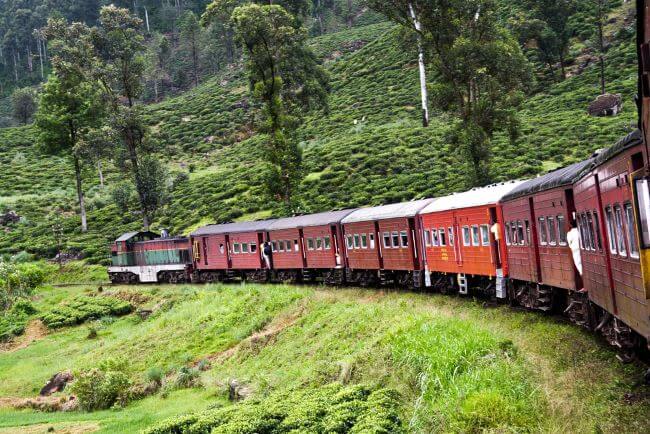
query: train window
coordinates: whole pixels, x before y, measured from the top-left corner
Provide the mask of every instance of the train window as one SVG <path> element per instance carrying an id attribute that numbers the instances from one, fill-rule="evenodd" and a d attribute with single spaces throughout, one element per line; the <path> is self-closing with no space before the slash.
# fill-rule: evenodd
<path id="1" fill-rule="evenodd" d="M 454 246 L 454 235 L 452 227 L 448 227 L 448 241 L 450 246 Z"/>
<path id="2" fill-rule="evenodd" d="M 637 239 L 636 232 L 635 228 L 636 228 L 632 204 L 628 203 L 624 205 L 626 227 L 627 225 L 627 235 L 629 248 L 631 257 L 635 258 L 639 258 L 639 252 Z"/>
<path id="3" fill-rule="evenodd" d="M 307 241 L 308 250 L 314 250 L 315 247 L 314 240 L 313 238 L 308 238 Z"/>
<path id="4" fill-rule="evenodd" d="M 447 242 L 446 243 L 446 238 L 445 229 L 443 228 L 441 229 L 439 229 L 439 245 L 442 246 L 446 246 Z"/>
<path id="5" fill-rule="evenodd" d="M 391 246 L 391 240 L 390 233 L 388 232 L 384 232 L 383 235 L 383 244 L 384 248 L 390 248 Z"/>
<path id="6" fill-rule="evenodd" d="M 436 229 L 432 229 L 431 232 L 432 246 L 436 247 L 440 245 L 439 239 L 439 235 L 437 230 Z"/>
<path id="7" fill-rule="evenodd" d="M 406 231 L 401 231 L 400 234 L 400 243 L 401 247 L 408 247 L 408 232 Z"/>
<path id="8" fill-rule="evenodd" d="M 596 245 L 595 247 L 600 251 L 602 251 L 602 242 L 600 229 L 598 215 L 594 210 L 593 214 L 594 236 L 595 243 Z"/>
<path id="9" fill-rule="evenodd" d="M 559 245 L 564 246 L 568 245 L 567 244 L 567 232 L 565 224 L 565 219 L 563 215 L 559 215 L 556 217 L 558 228 L 558 239 Z"/>
<path id="10" fill-rule="evenodd" d="M 324 249 L 327 250 L 331 249 L 331 240 L 329 236 L 325 236 L 323 239 L 324 243 Z"/>
<path id="11" fill-rule="evenodd" d="M 346 245 L 348 249 L 353 249 L 353 240 L 352 235 L 347 235 L 346 238 Z"/>
<path id="12" fill-rule="evenodd" d="M 240 253 L 240 244 L 238 243 L 234 243 L 233 246 L 233 253 L 237 254 Z"/>
<path id="13" fill-rule="evenodd" d="M 644 248 L 650 246 L 650 180 L 646 179 L 639 179 L 635 181 L 635 193 L 637 202 L 639 223 L 640 228 L 641 240 Z"/>
<path id="14" fill-rule="evenodd" d="M 547 218 L 548 234 L 549 238 L 548 239 L 549 245 L 556 245 L 557 243 L 557 231 L 555 219 L 553 216 L 548 216 Z"/>
<path id="15" fill-rule="evenodd" d="M 613 255 L 617 253 L 617 247 L 614 226 L 614 221 L 612 211 L 613 210 L 609 207 L 605 209 L 607 229 L 609 244 L 610 251 Z"/>
<path id="16" fill-rule="evenodd" d="M 249 247 L 248 243 L 242 243 L 241 246 L 241 252 L 244 253 L 248 253 L 249 251 Z"/>
<path id="17" fill-rule="evenodd" d="M 538 218 L 539 230 L 539 240 L 541 245 L 547 245 L 548 240 L 547 236 L 547 232 L 546 221 L 544 217 L 540 217 Z"/>
<path id="18" fill-rule="evenodd" d="M 365 249 L 367 248 L 367 234 L 363 233 L 362 235 L 361 233 L 361 246 L 364 250 Z"/>
<path id="19" fill-rule="evenodd" d="M 423 232 L 424 239 L 426 247 L 427 246 L 431 246 L 431 238 L 430 233 L 428 229 L 425 229 Z"/>
<path id="20" fill-rule="evenodd" d="M 284 240 L 282 240 L 278 241 L 278 243 L 279 248 L 278 251 L 280 252 L 284 252 L 285 250 L 285 244 Z"/>
<path id="21" fill-rule="evenodd" d="M 393 231 L 391 235 L 392 237 L 392 247 L 395 248 L 399 248 L 399 235 L 398 231 Z"/>
<path id="22" fill-rule="evenodd" d="M 471 238 L 470 234 L 470 230 L 468 226 L 463 226 L 463 245 L 465 246 L 469 246 L 470 244 L 470 238 Z"/>
<path id="23" fill-rule="evenodd" d="M 593 216 L 591 212 L 586 213 L 587 219 L 587 226 L 589 234 L 590 246 L 591 251 L 596 251 L 597 247 L 597 242 L 596 233 L 595 229 Z"/>
<path id="24" fill-rule="evenodd" d="M 322 250 L 323 248 L 323 243 L 322 238 L 318 237 L 320 238 L 316 238 L 316 249 L 318 250 Z"/>
<path id="25" fill-rule="evenodd" d="M 508 228 L 511 234 L 511 241 L 513 245 L 519 244 L 519 242 L 517 236 L 517 226 L 516 221 L 511 221 L 513 222 L 510 222 L 509 228 Z"/>
<path id="26" fill-rule="evenodd" d="M 255 243 L 251 243 L 250 246 L 250 252 L 252 253 L 256 253 L 257 251 L 257 244 Z"/>
<path id="27" fill-rule="evenodd" d="M 473 225 L 472 228 L 472 245 L 475 246 L 479 246 L 480 244 L 479 228 L 478 225 Z"/>
<path id="28" fill-rule="evenodd" d="M 525 230 L 525 241 L 522 241 L 521 244 L 524 245 L 524 244 L 531 245 L 531 233 L 530 224 L 528 220 L 524 220 Z"/>
<path id="29" fill-rule="evenodd" d="M 480 226 L 481 240 L 481 244 L 484 246 L 488 246 L 490 243 L 489 230 L 489 226 L 487 225 L 482 225 Z"/>
<path id="30" fill-rule="evenodd" d="M 289 252 L 293 249 L 291 249 L 291 244 L 292 244 L 290 240 L 286 240 L 285 243 L 286 248 L 284 249 L 288 252 Z"/>
<path id="31" fill-rule="evenodd" d="M 375 240 L 374 233 L 370 233 L 369 236 L 369 245 L 370 249 L 375 249 Z"/>
<path id="32" fill-rule="evenodd" d="M 524 230 L 524 228 L 521 220 L 517 220 L 517 237 L 519 245 L 525 245 Z"/>
<path id="33" fill-rule="evenodd" d="M 624 231 L 622 211 L 621 207 L 617 204 L 614 208 L 615 223 L 616 223 L 617 246 L 620 256 L 625 256 L 627 255 L 624 236 Z"/>
<path id="34" fill-rule="evenodd" d="M 360 239 L 359 234 L 354 234 L 354 247 L 355 249 L 359 249 L 360 247 Z"/>
<path id="35" fill-rule="evenodd" d="M 511 241 L 510 224 L 509 222 L 505 222 L 505 241 L 507 246 L 511 245 Z"/>

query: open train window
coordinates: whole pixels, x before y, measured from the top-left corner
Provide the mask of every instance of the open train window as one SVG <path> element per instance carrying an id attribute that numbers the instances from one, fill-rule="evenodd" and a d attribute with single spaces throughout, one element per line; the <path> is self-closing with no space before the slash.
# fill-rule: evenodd
<path id="1" fill-rule="evenodd" d="M 624 228 L 622 210 L 619 204 L 614 207 L 615 222 L 616 224 L 617 246 L 619 253 L 619 255 L 624 257 L 627 256 L 627 251 L 625 243 Z"/>
<path id="2" fill-rule="evenodd" d="M 489 230 L 489 226 L 487 225 L 482 225 L 480 226 L 481 244 L 484 246 L 488 246 L 490 243 Z"/>
<path id="3" fill-rule="evenodd" d="M 361 235 L 361 246 L 363 249 L 367 249 L 368 245 L 367 240 L 367 235 L 368 234 L 364 233 L 362 234 Z"/>
<path id="4" fill-rule="evenodd" d="M 285 243 L 285 249 L 287 252 L 291 252 L 292 248 L 292 244 L 290 240 L 286 240 Z"/>
<path id="5" fill-rule="evenodd" d="M 448 227 L 448 241 L 450 246 L 454 246 L 454 236 L 453 229 L 452 227 Z"/>
<path id="6" fill-rule="evenodd" d="M 331 249 L 331 240 L 329 236 L 325 236 L 323 239 L 324 245 L 324 249 L 327 250 Z"/>
<path id="7" fill-rule="evenodd" d="M 284 252 L 285 250 L 285 245 L 284 240 L 280 240 L 276 243 L 278 243 L 278 251 L 280 252 Z"/>
<path id="8" fill-rule="evenodd" d="M 511 245 L 511 237 L 510 224 L 509 222 L 505 222 L 505 241 L 507 246 Z"/>
<path id="9" fill-rule="evenodd" d="M 431 237 L 430 233 L 428 229 L 425 229 L 423 232 L 425 244 L 427 247 L 430 246 L 431 246 Z"/>
<path id="10" fill-rule="evenodd" d="M 632 204 L 628 203 L 624 205 L 625 218 L 627 233 L 628 243 L 630 252 L 630 256 L 634 258 L 638 258 L 639 256 L 638 242 L 635 227 L 635 222 L 633 209 Z"/>
<path id="11" fill-rule="evenodd" d="M 390 233 L 388 232 L 384 232 L 383 235 L 383 244 L 384 248 L 390 248 L 391 246 L 391 240 Z"/>
<path id="12" fill-rule="evenodd" d="M 605 212 L 607 229 L 609 244 L 610 251 L 613 255 L 617 253 L 617 247 L 615 231 L 614 226 L 614 220 L 612 211 L 611 207 L 606 207 Z"/>
<path id="13" fill-rule="evenodd" d="M 557 245 L 557 231 L 555 219 L 553 216 L 548 216 L 547 218 L 548 234 L 548 241 L 549 245 Z"/>
<path id="14" fill-rule="evenodd" d="M 472 245 L 475 246 L 479 246 L 480 244 L 480 240 L 479 229 L 478 225 L 472 225 Z"/>
<path id="15" fill-rule="evenodd" d="M 432 243 L 431 241 L 432 246 L 436 247 L 439 246 L 439 238 L 438 231 L 435 229 L 431 229 L 431 235 Z"/>
<path id="16" fill-rule="evenodd" d="M 370 233 L 369 236 L 369 245 L 370 249 L 375 249 L 375 238 L 374 233 Z"/>
<path id="17" fill-rule="evenodd" d="M 511 239 L 512 245 L 514 245 L 519 244 L 517 236 L 517 225 L 516 221 L 511 221 L 508 230 L 510 231 L 511 235 Z"/>
<path id="18" fill-rule="evenodd" d="M 315 247 L 314 240 L 313 238 L 308 238 L 307 240 L 307 244 L 308 250 L 313 251 Z"/>
<path id="19" fill-rule="evenodd" d="M 250 252 L 252 253 L 256 253 L 257 251 L 257 244 L 255 243 L 251 243 L 250 246 Z"/>
<path id="20" fill-rule="evenodd" d="M 468 226 L 463 226 L 462 231 L 463 229 L 463 245 L 466 246 L 470 246 L 470 242 L 471 238 L 470 234 L 470 230 Z"/>
<path id="21" fill-rule="evenodd" d="M 322 238 L 318 237 L 320 238 L 316 238 L 316 249 L 318 250 L 322 250 L 323 246 Z"/>
<path id="22" fill-rule="evenodd" d="M 444 246 L 443 247 L 447 245 L 445 229 L 444 228 L 440 228 L 442 229 L 439 229 L 439 242 L 440 246 Z"/>
<path id="23" fill-rule="evenodd" d="M 602 252 L 602 248 L 603 250 L 601 233 L 599 224 L 598 213 L 594 210 L 593 215 L 594 237 L 596 244 L 597 249 Z"/>
<path id="24" fill-rule="evenodd" d="M 539 236 L 540 244 L 543 245 L 547 245 L 548 241 L 548 239 L 546 221 L 544 217 L 540 217 L 538 218 L 539 230 Z"/>
<path id="25" fill-rule="evenodd" d="M 346 245 L 348 249 L 353 249 L 353 240 L 352 235 L 347 235 L 346 238 Z"/>
<path id="26" fill-rule="evenodd" d="M 525 219 L 527 220 L 524 220 L 525 233 L 525 241 L 522 241 L 521 244 L 531 245 L 531 232 L 529 220 Z"/>
<path id="27" fill-rule="evenodd" d="M 638 213 L 639 233 L 641 237 L 642 244 L 644 248 L 650 247 L 650 179 L 637 179 L 634 184 Z"/>
<path id="28" fill-rule="evenodd" d="M 594 220 L 591 211 L 586 214 L 587 218 L 587 226 L 589 234 L 590 242 L 590 248 L 592 251 L 596 251 L 597 245 L 597 237 L 595 228 L 594 224 Z"/>
<path id="29" fill-rule="evenodd" d="M 401 247 L 408 247 L 409 243 L 408 242 L 408 232 L 406 231 L 401 231 L 400 234 L 400 243 Z"/>
<path id="30" fill-rule="evenodd" d="M 525 237 L 524 228 L 521 220 L 517 220 L 517 237 L 519 245 L 525 245 Z"/>
<path id="31" fill-rule="evenodd" d="M 399 232 L 397 231 L 393 231 L 391 235 L 392 239 L 392 247 L 395 248 L 399 248 Z"/>
<path id="32" fill-rule="evenodd" d="M 565 219 L 563 215 L 559 215 L 556 217 L 558 228 L 558 241 L 559 245 L 564 246 L 568 245 L 567 240 L 567 232 L 565 224 Z"/>

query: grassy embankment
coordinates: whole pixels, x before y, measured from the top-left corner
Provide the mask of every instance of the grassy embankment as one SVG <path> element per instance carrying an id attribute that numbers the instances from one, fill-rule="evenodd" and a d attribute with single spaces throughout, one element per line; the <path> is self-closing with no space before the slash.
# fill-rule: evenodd
<path id="1" fill-rule="evenodd" d="M 164 371 L 166 384 L 157 394 L 129 404 L 126 408 L 94 412 L 48 413 L 0 408 L 0 430 L 35 429 L 74 427 L 103 432 L 136 432 L 169 417 L 233 405 L 237 414 L 261 399 L 266 407 L 278 396 L 317 395 L 330 383 L 359 384 L 391 390 L 399 394 L 398 414 L 404 429 L 413 432 L 473 432 L 489 429 L 512 431 L 577 432 L 648 432 L 649 388 L 637 384 L 643 367 L 616 363 L 613 352 L 595 336 L 556 319 L 504 307 L 484 308 L 480 303 L 446 296 L 352 289 L 329 290 L 296 286 L 219 285 L 198 287 L 188 286 L 123 287 L 106 289 L 102 294 L 112 293 L 143 308 L 160 307 L 145 321 L 135 313 L 119 318 L 104 318 L 78 326 L 52 330 L 19 350 L 0 354 L 0 398 L 34 396 L 52 374 L 63 369 L 88 369 L 109 358 L 124 357 L 129 361 L 128 373 L 134 383 L 144 383 L 148 371 L 155 367 Z M 99 295 L 94 287 L 43 287 L 34 298 L 38 315 L 81 293 Z M 200 373 L 200 386 L 182 390 L 173 385 L 180 368 L 194 366 L 203 359 L 211 368 Z M 227 383 L 232 378 L 249 387 L 254 393 L 244 404 L 231 404 L 227 398 Z M 307 403 L 293 403 L 292 414 L 308 420 L 313 417 Z M 359 408 L 353 407 L 343 414 L 352 419 Z M 97 338 L 88 339 L 90 327 L 97 331 Z"/>

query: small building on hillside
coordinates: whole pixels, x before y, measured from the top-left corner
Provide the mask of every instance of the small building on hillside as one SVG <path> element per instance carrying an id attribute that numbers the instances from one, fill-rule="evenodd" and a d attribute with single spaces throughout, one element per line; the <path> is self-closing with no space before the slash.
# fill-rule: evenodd
<path id="1" fill-rule="evenodd" d="M 607 93 L 598 96 L 594 101 L 589 104 L 588 111 L 589 115 L 594 116 L 616 116 L 622 109 L 622 99 L 621 94 L 611 94 Z"/>

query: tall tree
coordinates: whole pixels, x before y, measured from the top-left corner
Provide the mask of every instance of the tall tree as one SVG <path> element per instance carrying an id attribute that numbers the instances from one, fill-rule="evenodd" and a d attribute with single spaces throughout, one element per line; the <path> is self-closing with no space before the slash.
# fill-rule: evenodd
<path id="1" fill-rule="evenodd" d="M 554 52 L 560 65 L 562 79 L 566 78 L 566 57 L 573 31 L 569 21 L 572 15 L 576 12 L 578 4 L 578 0 L 525 0 L 526 5 L 535 17 L 546 23 L 546 28 L 539 35 L 539 39 L 542 46 L 540 49 L 548 54 Z"/>
<path id="2" fill-rule="evenodd" d="M 141 153 L 150 151 L 146 136 L 147 129 L 142 118 L 142 108 L 136 103 L 143 91 L 142 82 L 145 67 L 144 50 L 144 38 L 140 31 L 143 21 L 130 13 L 128 9 L 120 8 L 110 5 L 102 8 L 100 12 L 100 26 L 93 31 L 93 40 L 96 52 L 96 61 L 92 68 L 93 73 L 102 86 L 106 98 L 109 102 L 111 113 L 111 124 L 118 132 L 124 153 L 123 168 L 130 171 L 137 191 L 145 230 L 149 228 L 151 220 L 148 196 L 148 184 L 143 174 L 146 169 L 141 168 Z"/>
<path id="3" fill-rule="evenodd" d="M 187 11 L 181 19 L 179 25 L 181 41 L 184 45 L 189 55 L 192 66 L 192 74 L 195 88 L 199 83 L 199 59 L 201 28 L 197 16 L 191 11 Z"/>
<path id="4" fill-rule="evenodd" d="M 35 92 L 29 88 L 20 88 L 13 91 L 11 99 L 14 117 L 24 125 L 30 120 L 36 111 L 37 106 Z"/>
<path id="5" fill-rule="evenodd" d="M 606 54 L 608 49 L 605 38 L 604 28 L 610 6 L 609 0 L 590 0 L 591 17 L 593 21 L 595 29 L 594 34 L 590 41 L 592 46 L 598 54 L 599 66 L 600 84 L 601 94 L 606 94 L 605 62 Z"/>
<path id="6" fill-rule="evenodd" d="M 293 205 L 294 194 L 302 179 L 301 160 L 301 152 L 295 135 L 296 129 L 300 122 L 300 113 L 309 109 L 326 106 L 328 88 L 327 77 L 323 69 L 318 63 L 315 56 L 305 45 L 306 31 L 297 25 L 296 19 L 279 5 L 263 5 L 251 4 L 235 8 L 232 17 L 232 22 L 238 39 L 242 44 L 247 57 L 247 67 L 253 95 L 263 105 L 259 130 L 268 134 L 268 157 L 270 165 L 268 184 L 269 190 L 274 197 L 282 201 L 290 209 Z"/>
<path id="7" fill-rule="evenodd" d="M 379 12 L 383 13 L 391 19 L 414 32 L 417 46 L 421 101 L 423 126 L 427 127 L 429 124 L 429 108 L 424 49 L 422 25 L 411 0 L 368 0 L 368 5 Z"/>
<path id="8" fill-rule="evenodd" d="M 77 195 L 81 218 L 81 227 L 84 233 L 87 229 L 87 221 L 81 173 L 82 159 L 79 145 L 84 132 L 96 125 L 101 118 L 101 102 L 96 84 L 90 80 L 86 73 L 93 51 L 90 39 L 90 29 L 83 24 L 77 23 L 68 26 L 64 19 L 51 19 L 45 31 L 51 42 L 53 72 L 44 86 L 36 119 L 36 124 L 40 132 L 40 143 L 49 153 L 65 153 L 73 160 Z"/>
<path id="9" fill-rule="evenodd" d="M 413 0 L 412 5 L 416 14 L 420 18 L 425 45 L 430 51 L 430 61 L 438 77 L 434 92 L 436 105 L 456 115 L 458 120 L 453 129 L 451 137 L 469 161 L 468 182 L 473 185 L 484 185 L 490 181 L 490 145 L 493 134 L 499 130 L 508 130 L 514 138 L 516 134 L 517 119 L 515 109 L 522 100 L 521 90 L 531 77 L 530 67 L 517 42 L 499 23 L 496 14 L 496 3 L 492 0 Z"/>

